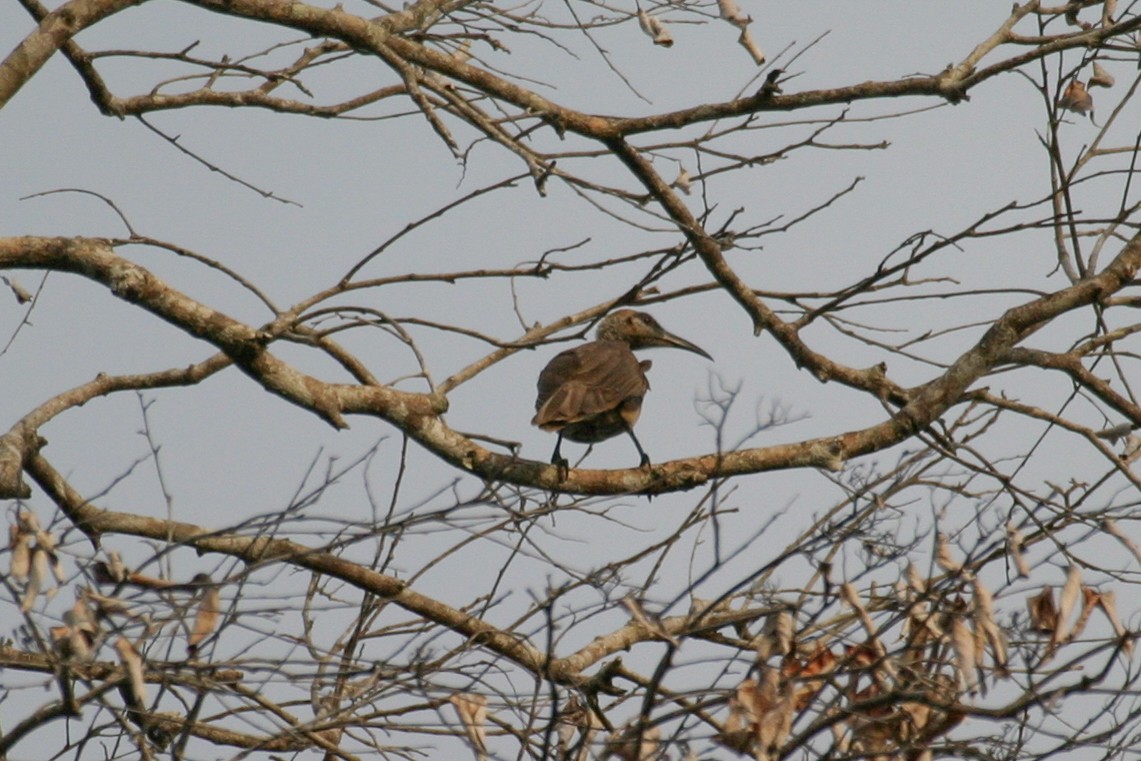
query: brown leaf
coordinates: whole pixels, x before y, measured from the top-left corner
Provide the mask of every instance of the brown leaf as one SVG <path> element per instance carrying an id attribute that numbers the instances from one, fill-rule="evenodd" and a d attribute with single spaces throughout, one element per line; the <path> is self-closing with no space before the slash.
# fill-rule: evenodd
<path id="1" fill-rule="evenodd" d="M 652 16 L 639 7 L 637 11 L 637 16 L 640 27 L 645 34 L 651 38 L 654 44 L 668 48 L 672 46 L 674 42 L 672 36 L 666 27 L 656 17 Z"/>
<path id="2" fill-rule="evenodd" d="M 740 753 L 750 753 L 753 745 L 757 720 L 755 693 L 757 683 L 751 679 L 746 679 L 740 683 L 728 700 L 729 715 L 718 738 L 719 742 Z"/>
<path id="3" fill-rule="evenodd" d="M 128 703 L 136 710 L 144 710 L 147 698 L 146 693 L 144 666 L 144 661 L 140 653 L 131 642 L 124 637 L 120 637 L 116 641 L 114 646 L 128 674 L 129 698 Z"/>
<path id="4" fill-rule="evenodd" d="M 558 718 L 557 730 L 562 748 L 561 761 L 585 761 L 590 755 L 590 747 L 596 734 L 603 726 L 597 715 L 583 704 L 577 696 L 572 695 Z M 574 739 L 577 733 L 578 739 Z"/>
<path id="5" fill-rule="evenodd" d="M 744 15 L 735 0 L 718 0 L 718 4 L 719 14 L 722 19 L 743 30 L 746 26 L 752 22 L 751 18 Z"/>
<path id="6" fill-rule="evenodd" d="M 1117 4 L 1116 0 L 1104 0 L 1103 4 L 1102 17 L 1101 22 L 1102 26 L 1111 26 L 1114 22 L 1113 18 L 1116 11 Z"/>
<path id="7" fill-rule="evenodd" d="M 1091 113 L 1094 107 L 1092 97 L 1088 92 L 1086 85 L 1075 78 L 1067 87 L 1058 103 L 1059 108 L 1083 115 Z"/>
<path id="8" fill-rule="evenodd" d="M 28 580 L 31 567 L 31 535 L 22 529 L 17 522 L 9 526 L 9 546 L 12 556 L 10 567 L 10 574 L 13 579 L 22 583 Z"/>
<path id="9" fill-rule="evenodd" d="M 953 557 L 949 542 L 945 534 L 939 531 L 936 535 L 936 564 L 946 572 L 953 575 L 958 574 L 962 569 L 962 563 Z"/>
<path id="10" fill-rule="evenodd" d="M 1019 576 L 1023 578 L 1028 578 L 1030 574 L 1030 569 L 1027 561 L 1024 555 L 1025 543 L 1024 537 L 1017 527 L 1010 521 L 1008 521 L 1005 528 L 1007 545 L 1007 551 L 1013 562 Z"/>
<path id="11" fill-rule="evenodd" d="M 738 42 L 749 54 L 757 66 L 763 66 L 767 59 L 761 47 L 757 44 L 748 28 L 742 28 L 738 37 Z"/>
<path id="12" fill-rule="evenodd" d="M 826 681 L 822 676 L 835 670 L 838 660 L 836 656 L 825 644 L 823 640 L 818 640 L 811 656 L 802 662 L 793 657 L 788 658 L 782 666 L 782 677 L 791 680 L 799 680 L 801 684 L 795 695 L 795 710 L 800 711 L 807 707 L 826 685 Z"/>
<path id="13" fill-rule="evenodd" d="M 656 758 L 660 743 L 660 728 L 656 726 L 644 727 L 639 739 L 638 725 L 634 724 L 612 734 L 605 747 L 603 758 L 616 757 L 622 761 L 649 761 Z"/>
<path id="14" fill-rule="evenodd" d="M 18 304 L 22 305 L 30 302 L 33 298 L 32 294 L 27 291 L 20 283 L 13 278 L 5 276 L 0 276 L 0 278 L 9 288 L 16 300 Z"/>
<path id="15" fill-rule="evenodd" d="M 978 636 L 981 632 L 982 640 L 990 647 L 996 670 L 1002 675 L 1008 675 L 1007 668 L 1007 652 L 1005 636 L 996 622 L 993 604 L 993 598 L 990 591 L 976 578 L 972 580 L 974 595 L 974 604 L 973 608 L 976 637 L 976 642 L 979 647 L 978 657 L 981 666 L 982 649 Z"/>
<path id="16" fill-rule="evenodd" d="M 755 758 L 759 761 L 766 761 L 780 757 L 779 750 L 790 735 L 794 716 L 794 702 L 790 696 L 786 696 L 762 717 L 757 732 L 758 746 L 755 752 Z"/>
<path id="17" fill-rule="evenodd" d="M 1070 564 L 1066 580 L 1063 586 L 1058 607 L 1058 623 L 1051 641 L 1051 646 L 1055 646 L 1064 641 L 1070 636 L 1070 619 L 1077 606 L 1078 601 L 1081 594 L 1081 570 L 1076 564 Z"/>
<path id="18" fill-rule="evenodd" d="M 955 616 L 951 628 L 951 636 L 955 657 L 956 670 L 958 674 L 960 687 L 964 692 L 975 692 L 978 686 L 978 676 L 977 671 L 975 637 L 964 619 L 960 616 Z"/>
<path id="19" fill-rule="evenodd" d="M 63 614 L 64 626 L 52 628 L 53 640 L 64 656 L 86 661 L 94 656 L 93 646 L 98 635 L 98 626 L 84 598 L 79 596 L 72 608 Z"/>
<path id="20" fill-rule="evenodd" d="M 672 187 L 675 187 L 682 191 L 687 196 L 691 194 L 692 190 L 691 183 L 691 178 L 687 170 L 683 166 L 679 168 L 679 172 L 676 178 L 671 184 Z"/>
<path id="21" fill-rule="evenodd" d="M 795 621 L 791 612 L 785 608 L 773 615 L 766 621 L 766 635 L 772 640 L 776 652 L 782 655 L 787 655 L 793 651 Z"/>
<path id="22" fill-rule="evenodd" d="M 107 618 L 117 615 L 133 618 L 137 615 L 131 609 L 128 604 L 118 598 L 99 594 L 89 588 L 83 587 L 80 592 L 84 600 L 94 606 L 99 618 Z"/>
<path id="23" fill-rule="evenodd" d="M 909 561 L 906 570 L 906 577 L 908 586 L 918 595 L 922 595 L 926 593 L 927 589 L 927 580 L 924 579 L 915 565 Z"/>
<path id="24" fill-rule="evenodd" d="M 1082 586 L 1080 590 L 1082 598 L 1082 605 L 1080 614 L 1070 633 L 1070 638 L 1073 639 L 1081 635 L 1094 609 L 1098 606 L 1100 596 L 1096 590 L 1087 586 Z"/>
<path id="25" fill-rule="evenodd" d="M 194 622 L 188 637 L 187 649 L 191 656 L 196 655 L 199 645 L 214 632 L 217 626 L 220 612 L 220 591 L 207 574 L 199 574 L 205 577 L 203 583 L 212 584 L 208 589 L 204 590 L 199 601 Z"/>
<path id="26" fill-rule="evenodd" d="M 463 727 L 465 735 L 473 747 L 477 759 L 481 760 L 487 758 L 486 733 L 487 703 L 486 696 L 473 693 L 457 693 L 450 696 L 449 701 L 455 709 Z"/>
<path id="27" fill-rule="evenodd" d="M 1114 631 L 1117 636 L 1122 639 L 1122 646 L 1126 654 L 1131 654 L 1133 649 L 1133 642 L 1132 638 L 1126 638 L 1127 632 L 1117 613 L 1115 592 L 1110 591 L 1100 593 L 1098 603 L 1102 608 Z"/>
<path id="28" fill-rule="evenodd" d="M 1111 88 L 1115 83 L 1115 78 L 1097 62 L 1093 62 L 1093 73 L 1088 83 L 1090 87 L 1098 86 L 1106 88 Z"/>
<path id="29" fill-rule="evenodd" d="M 1051 635 L 1058 629 L 1058 613 L 1055 605 L 1052 587 L 1046 587 L 1037 595 L 1027 599 L 1027 605 L 1031 626 L 1037 632 Z"/>
<path id="30" fill-rule="evenodd" d="M 1079 25 L 1078 14 L 1081 7 L 1081 4 L 1077 2 L 1072 2 L 1067 5 L 1064 14 L 1064 18 L 1067 24 L 1075 26 Z"/>
<path id="31" fill-rule="evenodd" d="M 37 546 L 31 550 L 31 567 L 20 608 L 22 612 L 29 612 L 34 606 L 39 594 L 43 591 L 50 596 L 55 590 L 50 587 L 51 572 L 49 554 Z"/>
<path id="32" fill-rule="evenodd" d="M 111 550 L 108 554 L 108 560 L 105 564 L 101 562 L 96 564 L 97 573 L 96 578 L 97 583 L 121 583 L 127 580 L 128 570 L 123 562 L 119 553 Z M 106 581 L 102 580 L 105 576 Z"/>

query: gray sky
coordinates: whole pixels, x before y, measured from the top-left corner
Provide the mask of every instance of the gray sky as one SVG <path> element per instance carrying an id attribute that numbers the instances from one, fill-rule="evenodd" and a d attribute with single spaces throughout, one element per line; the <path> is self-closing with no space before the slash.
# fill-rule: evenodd
<path id="1" fill-rule="evenodd" d="M 147 120 L 226 172 L 292 203 L 270 200 L 199 165 L 138 123 L 99 116 L 72 68 L 58 55 L 5 108 L 0 118 L 0 234 L 125 236 L 115 212 L 94 196 L 72 193 L 24 197 L 65 188 L 90 190 L 113 200 L 138 232 L 195 250 L 241 272 L 283 307 L 335 283 L 350 266 L 405 226 L 480 186 L 524 171 L 520 163 L 498 147 L 478 144 L 461 167 L 417 115 L 399 120 L 313 120 L 250 110 L 192 109 L 152 115 Z M 862 177 L 858 187 L 803 226 L 765 238 L 763 250 L 735 252 L 730 260 L 753 287 L 770 290 L 824 290 L 856 281 L 915 232 L 954 233 L 1005 202 L 1038 200 L 1048 189 L 1047 165 L 1035 132 L 1045 123 L 1039 97 L 1027 80 L 1014 75 L 986 83 L 958 106 L 906 99 L 853 107 L 859 118 L 932 107 L 901 119 L 840 125 L 821 138 L 834 144 L 891 142 L 889 149 L 870 151 L 803 150 L 769 166 L 713 178 L 707 188 L 720 220 L 740 206 L 749 222 L 800 215 Z M 341 433 L 265 392 L 232 368 L 196 388 L 144 393 L 174 518 L 220 529 L 286 506 L 315 458 L 355 459 L 380 440 L 381 454 L 368 471 L 386 501 L 400 435 L 377 420 L 356 417 Z M 710 350 L 714 364 L 685 353 L 653 353 L 652 387 L 637 433 L 655 462 L 714 450 L 713 435 L 693 406 L 715 381 L 741 390 L 727 428 L 729 441 L 745 435 L 775 402 L 802 420 L 761 434 L 751 445 L 801 440 L 873 424 L 887 414 L 873 398 L 812 380 L 765 336 L 755 338 L 743 313 L 721 294 L 708 294 L 652 310 L 664 325 Z M 961 58 L 999 23 L 1008 6 L 919 3 L 742 3 L 766 52 L 799 51 L 824 31 L 829 33 L 789 65 L 788 92 L 934 72 Z M 0 424 L 8 426 L 42 400 L 102 373 L 144 372 L 193 363 L 214 351 L 78 278 L 52 275 L 44 283 L 38 306 L 0 361 Z M 679 243 L 676 229 L 635 230 L 598 212 L 556 181 L 542 199 L 528 179 L 509 192 L 487 196 L 405 237 L 363 271 L 366 276 L 513 266 L 556 248 L 583 244 L 558 258 L 566 263 Z M 560 102 L 597 113 L 644 114 L 753 91 L 757 70 L 724 25 L 674 25 L 675 47 L 659 49 L 624 26 L 597 36 L 646 103 L 626 88 L 581 38 L 574 48 L 579 60 L 521 39 L 497 59 L 552 85 L 540 90 Z M 117 480 L 148 452 L 139 399 L 125 393 L 72 411 L 45 427 L 51 459 L 86 494 L 110 490 L 104 505 L 162 518 L 167 512 L 153 465 Z M 536 375 L 558 346 L 517 354 L 452 393 L 448 421 L 455 429 L 523 442 L 522 456 L 545 462 L 555 439 L 530 427 Z M 256 50 L 259 31 L 181 4 L 153 3 L 126 11 L 78 40 L 89 48 L 137 46 L 177 51 L 200 39 L 202 55 Z M 392 315 L 455 322 L 508 341 L 522 333 L 508 284 L 499 280 L 455 285 L 413 285 L 355 294 L 336 303 L 359 303 Z M 671 532 L 696 499 L 692 495 L 628 500 L 619 526 L 578 514 L 560 516 L 542 540 L 546 550 L 580 569 Z M 788 507 L 770 535 L 778 547 L 839 497 L 828 476 L 802 470 L 735 479 L 724 525 L 731 540 L 751 537 L 770 516 Z M 951 273 L 959 282 L 930 288 L 1062 287 L 1046 233 L 974 241 L 915 276 Z M 271 316 L 251 296 L 217 273 L 151 248 L 120 250 L 186 293 L 253 325 Z M 582 275 L 554 280 L 518 280 L 514 292 L 523 320 L 542 323 L 622 293 L 613 276 Z M 457 605 L 488 590 L 489 577 L 469 570 L 482 562 L 491 570 L 509 550 L 484 542 L 425 576 L 423 589 Z M 836 359 L 863 368 L 885 359 L 895 380 L 918 384 L 938 372 L 927 364 L 878 353 L 821 326 L 805 335 Z M 859 314 L 889 330 L 924 330 L 968 321 L 938 300 L 886 305 Z M 489 351 L 479 341 L 413 328 L 436 382 Z M 381 379 L 392 381 L 415 370 L 410 353 L 379 330 L 342 337 Z M 969 300 L 979 325 L 917 348 L 920 356 L 947 363 L 1017 296 L 1006 294 Z M 412 447 L 416 477 L 405 484 L 399 510 L 413 509 L 456 474 Z M 358 474 L 330 492 L 311 515 L 366 522 L 370 514 Z M 325 99 L 362 90 L 380 66 L 356 63 L 313 75 Z M 1104 466 L 1093 454 L 1050 437 L 1058 459 L 1042 458 L 1043 475 L 1062 462 L 1077 479 Z M 145 75 L 120 62 L 107 69 L 111 86 L 124 95 L 147 89 L 165 64 L 148 62 Z M 762 153 L 814 128 L 810 125 L 752 131 L 738 139 L 743 150 Z M 0 51 L 8 52 L 33 26 L 20 7 L 0 5 Z M 452 535 L 424 534 L 396 564 L 411 571 L 456 540 Z M 546 583 L 539 561 L 515 565 L 512 611 Z M 628 440 L 597 445 L 588 467 L 629 467 L 638 461 Z M 298 346 L 273 348 L 309 372 L 335 379 L 338 370 Z M 1096 133 L 1091 122 L 1075 116 L 1060 128 L 1075 151 Z M 1118 186 L 1083 189 L 1082 201 L 1112 209 Z M 709 281 L 697 262 L 665 281 L 672 288 Z M 3 297 L 0 322 L 11 336 L 25 309 Z M 614 166 L 597 162 L 597 180 L 630 184 Z M 1012 453 L 1033 433 L 1022 423 L 1012 426 Z M 180 556 L 186 576 L 215 562 Z M 1033 390 L 1064 395 L 1066 387 L 1052 378 Z M 765 114 L 764 124 L 804 120 L 801 115 Z M 42 285 L 37 273 L 16 273 L 27 289 Z M 676 558 L 677 590 L 693 568 Z M 663 155 L 654 163 L 666 177 L 677 172 Z M 856 463 L 895 462 L 896 450 Z M 464 480 L 459 491 L 470 496 L 479 485 Z M 1118 63 L 1122 81 L 1132 66 Z"/>

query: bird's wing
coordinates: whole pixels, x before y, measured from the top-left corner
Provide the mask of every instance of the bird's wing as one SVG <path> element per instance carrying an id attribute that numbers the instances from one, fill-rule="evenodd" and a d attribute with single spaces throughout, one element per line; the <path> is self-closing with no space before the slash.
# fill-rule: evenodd
<path id="1" fill-rule="evenodd" d="M 565 425 L 614 409 L 630 398 L 644 396 L 648 386 L 642 367 L 624 342 L 597 341 L 561 353 L 552 359 L 540 375 L 538 383 L 537 413 L 532 423 L 539 426 Z"/>

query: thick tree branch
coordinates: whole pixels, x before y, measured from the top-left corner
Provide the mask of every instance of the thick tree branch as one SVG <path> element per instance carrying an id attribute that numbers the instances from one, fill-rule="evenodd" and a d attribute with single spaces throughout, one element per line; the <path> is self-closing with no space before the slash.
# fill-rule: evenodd
<path id="1" fill-rule="evenodd" d="M 144 0 L 71 0 L 63 6 L 47 15 L 39 24 L 35 31 L 23 40 L 0 64 L 0 108 L 4 107 L 9 100 L 32 78 L 54 53 L 78 33 L 113 14 L 139 3 Z"/>

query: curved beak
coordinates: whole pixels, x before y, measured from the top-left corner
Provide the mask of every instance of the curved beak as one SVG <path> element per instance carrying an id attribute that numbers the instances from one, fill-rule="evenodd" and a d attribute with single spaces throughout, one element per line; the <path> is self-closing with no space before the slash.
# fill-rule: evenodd
<path id="1" fill-rule="evenodd" d="M 712 361 L 713 357 L 699 346 L 676 335 L 663 330 L 658 339 L 660 341 L 659 346 L 676 348 L 688 351 L 704 357 Z"/>

